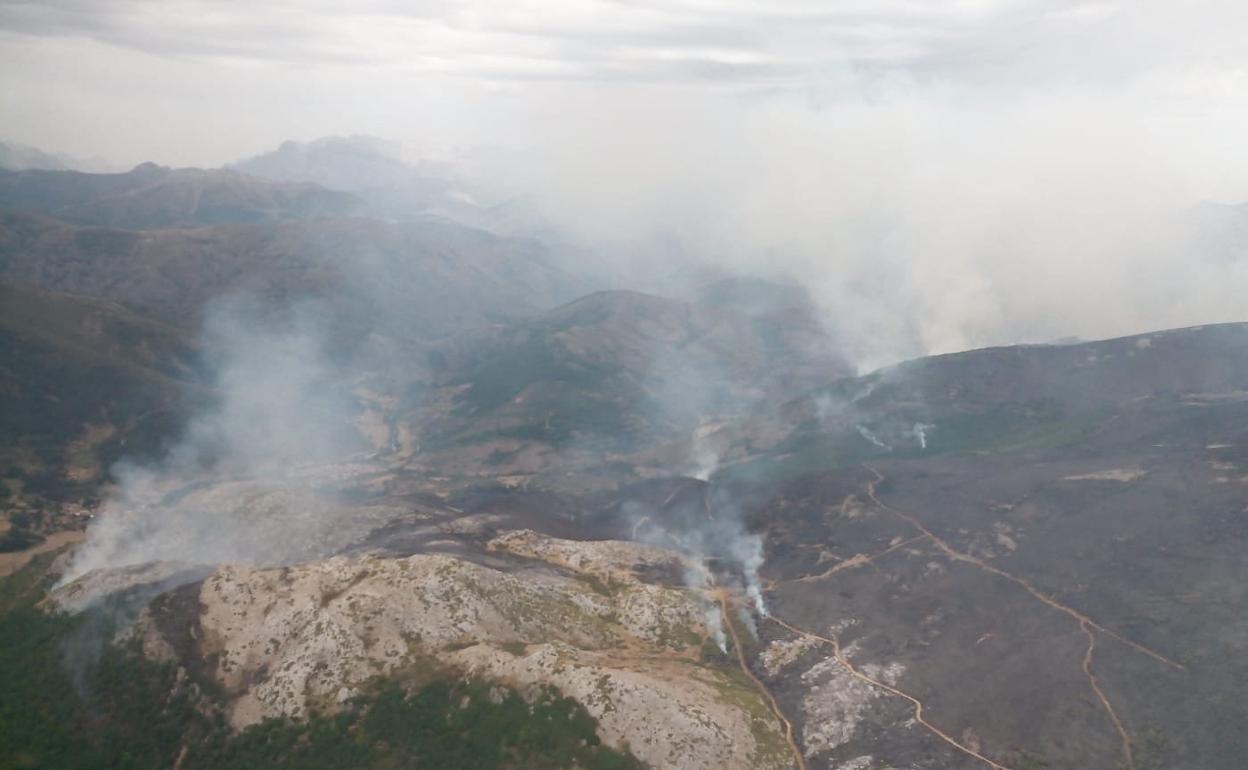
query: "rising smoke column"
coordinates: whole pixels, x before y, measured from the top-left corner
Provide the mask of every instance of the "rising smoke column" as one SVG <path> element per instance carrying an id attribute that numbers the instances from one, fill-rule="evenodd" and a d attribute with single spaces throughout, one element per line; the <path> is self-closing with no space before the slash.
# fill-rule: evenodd
<path id="1" fill-rule="evenodd" d="M 707 598 L 708 592 L 712 590 L 714 586 L 713 576 L 701 557 L 689 562 L 684 575 L 684 580 L 686 585 L 696 590 L 703 606 L 705 624 L 721 652 L 727 653 L 727 640 L 722 612 L 718 603 Z"/>
<path id="2" fill-rule="evenodd" d="M 726 488 L 703 483 L 698 501 L 673 504 L 656 510 L 634 501 L 623 506 L 624 514 L 632 520 L 633 536 L 651 544 L 677 548 L 689 555 L 694 566 L 685 571 L 685 584 L 701 594 L 715 586 L 716 580 L 706 565 L 712 559 L 725 567 L 720 573 L 737 573 L 743 590 L 754 610 L 761 618 L 770 616 L 759 571 L 765 563 L 764 541 L 761 535 L 748 531 L 743 509 Z M 708 625 L 720 621 L 718 609 L 707 608 Z M 742 619 L 752 626 L 754 621 L 748 617 Z"/>
<path id="3" fill-rule="evenodd" d="M 764 596 L 759 572 L 765 561 L 762 537 L 756 534 L 742 532 L 733 542 L 733 552 L 743 572 L 746 585 L 746 593 L 753 603 L 756 610 L 762 617 L 769 617 L 770 615 Z"/>
<path id="4" fill-rule="evenodd" d="M 343 528 L 331 504 L 315 504 L 320 495 L 314 473 L 300 471 L 361 448 L 350 422 L 355 403 L 336 382 L 339 375 L 325 350 L 325 335 L 315 308 L 296 308 L 280 319 L 263 315 L 238 300 L 219 304 L 209 315 L 201 338 L 213 373 L 214 402 L 193 415 L 183 436 L 159 461 L 152 463 L 119 462 L 111 471 L 117 482 L 87 532 L 87 541 L 76 553 L 61 581 L 66 583 L 93 569 L 131 566 L 156 561 L 209 565 L 227 562 L 274 563 L 313 556 L 319 544 L 331 542 Z"/>

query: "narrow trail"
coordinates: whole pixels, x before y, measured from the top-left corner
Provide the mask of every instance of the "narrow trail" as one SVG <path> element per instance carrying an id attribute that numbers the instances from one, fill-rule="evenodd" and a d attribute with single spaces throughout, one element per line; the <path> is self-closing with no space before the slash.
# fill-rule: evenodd
<path id="1" fill-rule="evenodd" d="M 868 465 L 864 465 L 876 478 L 867 484 L 867 497 L 881 509 L 889 511 L 905 520 L 925 535 L 952 560 L 969 563 L 1020 586 L 1042 603 L 1074 619 L 1088 639 L 1088 646 L 1082 664 L 1082 669 L 1092 690 L 1100 702 L 1122 742 L 1122 752 L 1128 770 L 1135 769 L 1130 737 L 1092 670 L 1096 646 L 1094 631 L 1098 631 L 1168 666 L 1184 671 L 1186 667 L 1151 649 L 1125 638 L 1095 622 L 1085 615 L 1038 590 L 1029 582 L 971 555 L 958 551 L 929 530 L 915 517 L 883 503 L 876 494 L 877 487 L 885 478 L 878 470 Z"/>
<path id="2" fill-rule="evenodd" d="M 866 675 L 853 666 L 844 655 L 836 638 L 822 635 L 796 627 L 773 615 L 769 615 L 769 619 L 793 633 L 808 638 L 830 645 L 836 660 L 854 677 L 872 686 L 909 701 L 914 708 L 914 720 L 934 735 L 960 752 L 983 763 L 996 770 L 1011 770 L 1004 766 L 968 747 L 926 720 L 923 715 L 924 707 L 922 702 L 915 697 L 888 684 Z"/>
<path id="3" fill-rule="evenodd" d="M 1122 742 L 1122 750 L 1128 770 L 1135 770 L 1133 755 L 1130 738 L 1114 709 L 1109 699 L 1101 689 L 1097 678 L 1092 672 L 1091 668 L 1096 647 L 1095 635 L 1087 623 L 1081 622 L 1080 627 L 1087 637 L 1088 645 L 1082 664 L 1082 668 L 1089 681 L 1091 687 L 1098 698 L 1101 702 Z"/>
<path id="4" fill-rule="evenodd" d="M 727 592 L 721 587 L 716 587 L 714 592 L 720 607 L 724 624 L 730 635 L 740 668 L 767 700 L 774 714 L 784 727 L 786 741 L 794 757 L 798 770 L 809 770 L 804 755 L 796 740 L 793 725 L 785 715 L 768 687 L 751 670 L 746 659 L 744 649 L 734 623 L 731 619 L 731 608 Z"/>
<path id="5" fill-rule="evenodd" d="M 1172 668 L 1185 671 L 1186 667 L 1149 648 L 1124 637 L 1105 627 L 1083 614 L 1035 588 L 1031 583 L 969 554 L 958 551 L 923 525 L 918 519 L 880 501 L 876 494 L 876 486 L 886 478 L 871 466 L 863 466 L 875 475 L 876 479 L 868 483 L 867 492 L 869 499 L 879 507 L 905 520 L 927 537 L 952 560 L 971 564 L 1019 585 L 1039 601 L 1081 623 L 1085 623 L 1092 628 Z"/>

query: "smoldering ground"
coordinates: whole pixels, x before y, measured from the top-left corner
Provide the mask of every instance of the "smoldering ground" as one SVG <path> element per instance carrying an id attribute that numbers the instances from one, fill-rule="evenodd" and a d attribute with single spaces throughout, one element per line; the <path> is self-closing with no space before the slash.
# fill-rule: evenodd
<path id="1" fill-rule="evenodd" d="M 769 613 L 759 572 L 765 561 L 765 543 L 762 535 L 750 529 L 746 508 L 748 502 L 740 497 L 740 491 L 730 486 L 685 478 L 670 480 L 666 494 L 626 500 L 613 513 L 633 539 L 681 551 L 691 557 L 693 565 L 685 576 L 686 583 L 694 589 L 706 589 L 716 585 L 731 587 L 741 591 L 748 599 L 753 610 L 764 617 Z"/>
<path id="2" fill-rule="evenodd" d="M 219 301 L 209 313 L 201 338 L 211 372 L 212 401 L 190 417 L 183 434 L 158 462 L 121 461 L 112 471 L 115 482 L 88 530 L 87 542 L 77 551 L 63 577 L 64 584 L 94 569 L 133 566 L 155 561 L 206 565 L 228 562 L 271 563 L 323 554 L 344 524 L 334 500 L 334 481 L 318 471 L 323 464 L 360 453 L 365 447 L 350 423 L 358 408 L 344 382 L 344 366 L 330 358 L 324 315 L 315 304 L 303 304 L 281 312 L 237 298 Z"/>

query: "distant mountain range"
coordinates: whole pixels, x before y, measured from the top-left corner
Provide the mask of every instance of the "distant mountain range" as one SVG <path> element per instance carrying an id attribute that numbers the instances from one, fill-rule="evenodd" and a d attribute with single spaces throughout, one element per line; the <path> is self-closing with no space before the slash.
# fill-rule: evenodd
<path id="1" fill-rule="evenodd" d="M 359 203 L 351 194 L 302 183 L 277 183 L 223 170 L 172 169 L 147 163 L 123 173 L 105 174 L 42 170 L 0 171 L 0 208 L 40 213 L 76 224 L 141 229 L 284 221 L 350 213 Z"/>
<path id="2" fill-rule="evenodd" d="M 17 170 L 41 169 L 48 170 L 73 170 L 91 172 L 101 172 L 110 170 L 105 161 L 81 159 L 62 153 L 51 153 L 37 148 L 15 143 L 0 141 L 0 169 Z"/>
<path id="3" fill-rule="evenodd" d="M 302 299 L 319 299 L 340 309 L 341 320 L 366 331 L 373 329 L 411 341 L 431 341 L 452 332 L 555 304 L 576 295 L 577 280 L 544 263 L 538 243 L 509 240 L 447 222 L 393 223 L 358 218 L 328 217 L 263 224 L 236 224 L 189 228 L 138 230 L 74 225 L 38 215 L 10 211 L 0 214 L 0 275 L 55 290 L 99 296 L 124 302 L 138 311 L 179 323 L 193 325 L 211 299 L 232 292 L 247 292 L 286 305 Z"/>
<path id="4" fill-rule="evenodd" d="M 404 161 L 397 146 L 373 137 L 353 136 L 324 138 L 304 143 L 288 141 L 275 150 L 231 164 L 228 168 L 260 178 L 283 182 L 316 184 L 327 188 L 351 192 L 362 201 L 369 215 L 398 220 L 432 216 L 443 217 L 472 226 L 489 228 L 499 216 L 476 200 L 467 189 L 468 183 L 449 164 L 426 161 L 410 164 Z"/>

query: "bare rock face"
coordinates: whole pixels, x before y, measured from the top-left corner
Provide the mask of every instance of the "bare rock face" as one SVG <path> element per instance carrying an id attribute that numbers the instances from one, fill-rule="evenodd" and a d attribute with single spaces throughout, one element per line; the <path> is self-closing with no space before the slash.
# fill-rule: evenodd
<path id="1" fill-rule="evenodd" d="M 774 718 L 754 691 L 721 673 L 688 660 L 643 654 L 580 650 L 561 643 L 541 644 L 518 657 L 481 644 L 454 654 L 453 658 L 473 674 L 518 685 L 549 684 L 581 703 L 599 721 L 601 738 L 612 747 L 627 747 L 632 754 L 654 768 L 787 768 L 793 765 Z"/>
<path id="2" fill-rule="evenodd" d="M 621 579 L 637 583 L 642 572 L 674 572 L 679 575 L 688 568 L 687 557 L 667 549 L 631 541 L 615 540 L 593 541 L 574 541 L 555 538 L 530 530 L 513 530 L 492 539 L 487 545 L 491 550 L 506 551 L 519 556 L 540 560 L 581 573 Z"/>
<path id="3" fill-rule="evenodd" d="M 850 675 L 835 658 L 824 658 L 801 675 L 801 681 L 809 689 L 801 705 L 805 722 L 805 749 L 808 757 L 815 757 L 842 746 L 852 740 L 866 717 L 869 705 L 880 696 L 879 690 Z"/>
<path id="4" fill-rule="evenodd" d="M 704 626 L 705 600 L 685 587 L 648 584 L 637 579 L 608 580 L 555 570 L 543 564 L 506 572 L 444 555 L 417 555 L 404 558 L 343 557 L 287 568 L 220 567 L 199 587 L 199 647 L 230 699 L 229 718 L 236 729 L 276 716 L 302 717 L 312 711 L 334 710 L 375 677 L 455 673 L 503 683 L 522 689 L 551 685 L 581 703 L 599 722 L 603 742 L 630 752 L 653 767 L 762 769 L 793 766 L 778 722 L 755 690 L 728 670 L 702 662 L 698 654 L 710 631 Z M 633 561 L 609 544 L 542 541 L 571 563 L 614 553 L 620 563 Z M 153 654 L 166 654 L 148 619 L 143 639 Z"/>

